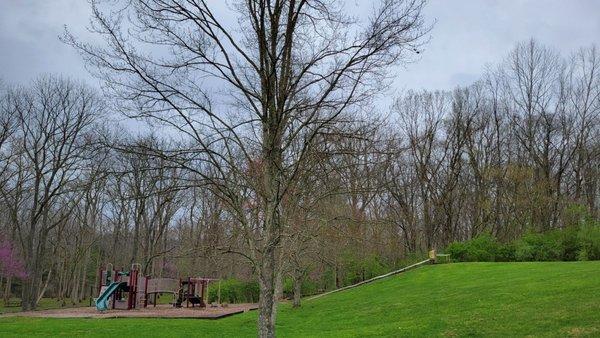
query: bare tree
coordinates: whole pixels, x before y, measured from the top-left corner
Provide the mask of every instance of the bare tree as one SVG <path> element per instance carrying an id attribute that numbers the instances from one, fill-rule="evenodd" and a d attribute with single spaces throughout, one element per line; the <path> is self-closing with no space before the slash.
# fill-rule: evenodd
<path id="1" fill-rule="evenodd" d="M 567 100 L 574 116 L 575 140 L 575 151 L 573 163 L 574 178 L 574 198 L 587 204 L 593 216 L 598 217 L 597 199 L 599 186 L 598 179 L 598 161 L 600 156 L 598 148 L 598 125 L 600 121 L 600 55 L 595 45 L 588 48 L 582 48 L 572 55 L 568 75 L 570 94 Z"/>
<path id="2" fill-rule="evenodd" d="M 428 29 L 423 23 L 422 12 L 424 0 L 386 0 L 377 5 L 368 19 L 360 22 L 344 14 L 343 4 L 335 1 L 241 1 L 231 5 L 237 11 L 241 31 L 233 30 L 206 1 L 141 0 L 131 2 L 117 11 L 103 11 L 97 3 L 93 3 L 93 27 L 106 38 L 107 45 L 99 48 L 79 42 L 67 34 L 64 39 L 78 48 L 90 65 L 94 66 L 120 101 L 123 111 L 162 122 L 191 139 L 191 147 L 169 154 L 169 159 L 201 176 L 232 210 L 242 227 L 252 227 L 239 196 L 240 184 L 250 189 L 258 202 L 260 228 L 250 232 L 251 260 L 257 270 L 261 293 L 258 332 L 261 337 L 274 337 L 276 311 L 275 288 L 278 271 L 276 253 L 281 237 L 281 202 L 316 135 L 349 107 L 368 99 L 380 85 L 389 66 L 401 62 L 421 44 Z M 196 160 L 215 167 L 218 176 L 209 177 L 193 169 L 192 164 Z M 242 168 L 254 163 L 259 163 L 259 180 L 247 181 Z M 157 53 L 142 52 L 144 45 L 162 49 L 168 54 L 159 58 Z M 297 152 L 291 153 L 288 146 L 300 139 L 304 146 Z M 132 29 L 123 29 L 122 20 L 125 16 L 132 20 L 126 24 Z M 218 89 L 227 89 L 227 95 L 220 94 Z"/>
<path id="3" fill-rule="evenodd" d="M 4 182 L 7 178 L 6 176 L 8 168 L 9 160 L 12 154 L 13 149 L 10 148 L 9 142 L 10 138 L 15 132 L 17 128 L 14 109 L 11 109 L 11 95 L 9 90 L 6 88 L 0 80 L 0 190 L 3 188 Z"/>
<path id="4" fill-rule="evenodd" d="M 99 100 L 87 87 L 64 79 L 52 77 L 38 79 L 30 88 L 16 89 L 9 107 L 14 111 L 18 128 L 14 147 L 19 150 L 19 157 L 13 161 L 13 168 L 16 173 L 10 181 L 11 189 L 6 195 L 14 209 L 13 218 L 29 275 L 23 286 L 22 305 L 24 310 L 34 309 L 42 295 L 52 274 L 52 265 L 47 254 L 48 242 L 52 231 L 64 223 L 75 207 L 77 199 L 69 198 L 72 192 L 77 189 L 77 177 L 81 172 L 81 161 L 86 155 L 86 144 L 94 119 L 103 110 Z"/>

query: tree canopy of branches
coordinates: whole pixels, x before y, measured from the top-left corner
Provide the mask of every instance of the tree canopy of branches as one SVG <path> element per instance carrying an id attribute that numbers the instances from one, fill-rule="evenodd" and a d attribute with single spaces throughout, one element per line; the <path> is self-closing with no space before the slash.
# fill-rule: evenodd
<path id="1" fill-rule="evenodd" d="M 369 99 L 378 90 L 390 66 L 401 62 L 420 46 L 428 30 L 422 19 L 423 0 L 385 0 L 376 4 L 367 19 L 359 21 L 343 13 L 343 2 L 299 0 L 275 1 L 241 1 L 230 4 L 237 13 L 239 29 L 234 28 L 206 1 L 141 0 L 126 2 L 119 10 L 109 9 L 93 1 L 93 30 L 105 37 L 106 45 L 94 46 L 80 42 L 68 34 L 63 38 L 79 49 L 86 60 L 105 81 L 121 110 L 131 115 L 155 120 L 186 136 L 187 145 L 160 152 L 163 158 L 198 175 L 201 184 L 207 184 L 234 214 L 251 248 L 248 257 L 258 273 L 260 290 L 259 336 L 274 337 L 276 312 L 275 291 L 279 270 L 276 258 L 282 231 L 282 201 L 294 181 L 315 138 L 356 105 Z M 194 164 L 200 162 L 209 167 L 213 176 L 197 170 Z"/>

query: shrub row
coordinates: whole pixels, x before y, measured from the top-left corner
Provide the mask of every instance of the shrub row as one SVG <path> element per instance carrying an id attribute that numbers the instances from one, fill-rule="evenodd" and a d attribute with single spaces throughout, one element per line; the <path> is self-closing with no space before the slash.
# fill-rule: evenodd
<path id="1" fill-rule="evenodd" d="M 596 222 L 566 229 L 549 231 L 544 233 L 528 233 L 521 238 L 509 243 L 501 243 L 488 234 L 481 235 L 468 241 L 451 243 L 446 249 L 446 253 L 449 253 L 453 261 L 564 261 L 587 260 L 600 260 L 600 225 Z"/>
<path id="2" fill-rule="evenodd" d="M 544 233 L 530 233 L 515 241 L 508 243 L 501 243 L 488 234 L 483 234 L 468 241 L 451 243 L 446 249 L 446 253 L 450 254 L 453 261 L 563 261 L 586 260 L 600 260 L 600 222 L 586 222 L 586 224 L 570 227 L 566 229 L 549 231 Z M 408 258 L 406 264 L 384 262 L 374 255 L 364 257 L 348 254 L 343 256 L 342 264 L 344 273 L 338 276 L 341 286 L 352 284 L 392 270 L 396 267 L 406 265 L 416 259 L 412 257 Z M 221 280 L 221 303 L 236 303 L 257 302 L 259 295 L 258 282 L 246 282 L 233 278 Z M 314 281 L 308 278 L 303 281 L 302 288 L 302 294 L 312 294 L 328 289 L 335 289 L 335 279 L 331 271 L 326 271 L 318 280 Z M 209 302 L 217 301 L 218 295 L 218 283 L 214 283 L 209 286 Z M 293 292 L 291 279 L 285 278 L 283 285 L 283 292 L 286 297 L 291 297 Z"/>
<path id="3" fill-rule="evenodd" d="M 259 287 L 257 282 L 245 282 L 234 278 L 231 278 L 220 281 L 220 295 L 222 303 L 253 303 L 258 302 L 259 294 Z M 218 300 L 219 282 L 209 284 L 208 295 L 209 302 L 215 302 Z"/>

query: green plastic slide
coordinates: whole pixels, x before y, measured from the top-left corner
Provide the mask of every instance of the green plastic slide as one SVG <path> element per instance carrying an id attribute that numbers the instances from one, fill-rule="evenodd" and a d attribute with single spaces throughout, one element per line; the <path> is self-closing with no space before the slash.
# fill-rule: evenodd
<path id="1" fill-rule="evenodd" d="M 104 311 L 108 309 L 108 301 L 110 296 L 118 289 L 120 285 L 125 284 L 127 283 L 125 282 L 112 282 L 100 295 L 95 301 L 97 310 L 102 311 Z"/>

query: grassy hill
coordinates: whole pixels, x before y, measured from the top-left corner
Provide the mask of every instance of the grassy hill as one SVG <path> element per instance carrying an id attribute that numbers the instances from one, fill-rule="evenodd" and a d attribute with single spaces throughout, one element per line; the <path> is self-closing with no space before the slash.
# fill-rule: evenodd
<path id="1" fill-rule="evenodd" d="M 301 309 L 292 309 L 287 304 L 281 305 L 278 320 L 278 335 L 284 337 L 418 336 L 600 336 L 600 262 L 551 262 L 545 263 L 465 263 L 428 266 L 350 290 L 334 294 L 311 301 L 305 301 Z M 0 318 L 0 336 L 64 335 L 73 336 L 143 335 L 154 336 L 255 336 L 256 312 L 213 321 L 192 319 L 70 319 Z"/>

